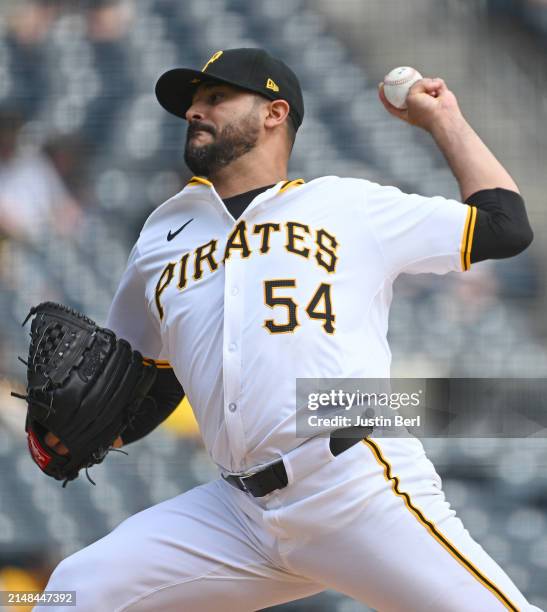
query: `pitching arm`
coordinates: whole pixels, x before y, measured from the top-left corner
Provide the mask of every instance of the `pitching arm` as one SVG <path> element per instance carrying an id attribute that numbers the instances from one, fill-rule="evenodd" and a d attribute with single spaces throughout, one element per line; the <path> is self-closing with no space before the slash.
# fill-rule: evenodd
<path id="1" fill-rule="evenodd" d="M 412 86 L 406 99 L 407 109 L 403 110 L 397 109 L 387 101 L 382 86 L 379 87 L 379 98 L 389 113 L 410 124 L 420 127 L 430 133 L 444 156 L 458 183 L 463 201 L 479 190 L 501 188 L 519 193 L 519 189 L 513 179 L 466 120 L 461 112 L 455 95 L 441 78 L 423 78 Z"/>

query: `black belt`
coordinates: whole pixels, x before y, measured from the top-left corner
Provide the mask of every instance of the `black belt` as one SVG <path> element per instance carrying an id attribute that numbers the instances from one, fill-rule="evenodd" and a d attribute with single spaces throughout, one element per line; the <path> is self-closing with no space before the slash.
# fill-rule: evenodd
<path id="1" fill-rule="evenodd" d="M 256 497 L 262 497 L 278 489 L 284 488 L 288 483 L 287 473 L 282 458 L 262 470 L 249 475 L 223 475 L 224 479 L 235 487 Z M 331 453 L 335 456 L 339 455 L 362 440 L 372 432 L 372 428 L 366 427 L 351 427 L 334 430 L 331 434 L 329 444 Z"/>

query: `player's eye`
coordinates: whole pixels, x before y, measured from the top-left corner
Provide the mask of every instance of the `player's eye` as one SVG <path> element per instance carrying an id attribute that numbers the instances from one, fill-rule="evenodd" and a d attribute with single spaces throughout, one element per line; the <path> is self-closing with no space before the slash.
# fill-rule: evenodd
<path id="1" fill-rule="evenodd" d="M 224 98 L 224 94 L 221 92 L 212 92 L 209 97 L 209 101 L 212 105 L 219 102 Z"/>

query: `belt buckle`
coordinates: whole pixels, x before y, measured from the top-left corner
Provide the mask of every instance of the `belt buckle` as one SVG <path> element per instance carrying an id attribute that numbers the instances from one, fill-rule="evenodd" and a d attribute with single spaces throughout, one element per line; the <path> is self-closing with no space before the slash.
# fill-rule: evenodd
<path id="1" fill-rule="evenodd" d="M 251 477 L 261 470 L 254 470 L 252 471 L 243 472 L 237 473 L 231 473 L 229 472 L 225 475 L 234 479 L 239 483 L 240 487 L 237 487 L 247 493 L 251 493 L 244 480 Z"/>
<path id="2" fill-rule="evenodd" d="M 242 475 L 239 475 L 235 476 L 237 480 L 241 486 L 243 491 L 247 493 L 249 493 L 250 492 L 245 482 L 245 478 L 249 478 L 253 475 L 251 474 L 246 474 Z"/>
<path id="3" fill-rule="evenodd" d="M 257 466 L 245 472 L 234 473 L 229 471 L 227 475 L 235 479 L 240 485 L 242 490 L 247 493 L 254 495 L 252 491 L 248 487 L 244 481 L 268 469 L 272 464 L 276 463 L 280 459 L 276 459 L 266 464 Z"/>

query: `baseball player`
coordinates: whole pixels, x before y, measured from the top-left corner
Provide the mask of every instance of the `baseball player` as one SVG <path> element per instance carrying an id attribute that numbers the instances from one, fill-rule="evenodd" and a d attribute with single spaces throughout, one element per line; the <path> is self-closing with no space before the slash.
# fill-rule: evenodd
<path id="1" fill-rule="evenodd" d="M 380 611 L 476 612 L 534 610 L 507 575 L 468 534 L 444 497 L 439 476 L 415 437 L 382 437 L 368 431 L 296 438 L 296 378 L 389 378 L 391 356 L 386 336 L 393 281 L 400 273 L 443 273 L 468 270 L 473 262 L 516 255 L 531 243 L 532 234 L 517 185 L 462 116 L 455 97 L 441 78 L 424 78 L 411 87 L 405 111 L 389 106 L 380 86 L 379 98 L 392 115 L 430 132 L 461 187 L 461 202 L 439 197 L 424 197 L 360 179 L 326 176 L 309 181 L 287 179 L 287 166 L 295 136 L 303 120 L 304 106 L 299 82 L 290 68 L 261 49 L 217 50 L 201 69 L 172 69 L 161 76 L 155 90 L 161 106 L 189 123 L 184 159 L 195 175 L 182 190 L 151 213 L 134 247 L 109 313 L 107 326 L 157 365 L 162 375 L 153 390 L 157 398 L 116 443 L 128 444 L 155 429 L 186 393 L 195 413 L 207 451 L 219 469 L 219 478 L 130 517 L 107 536 L 61 562 L 50 578 L 47 590 L 76 590 L 78 611 L 253 611 L 333 588 Z M 46 441 L 59 453 L 67 452 L 62 440 L 49 433 Z"/>

